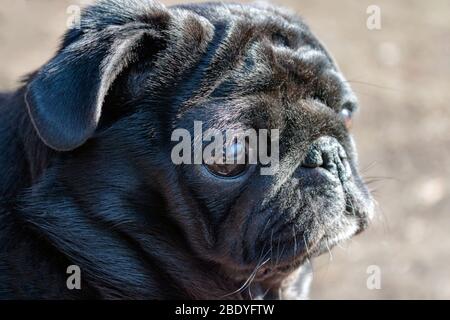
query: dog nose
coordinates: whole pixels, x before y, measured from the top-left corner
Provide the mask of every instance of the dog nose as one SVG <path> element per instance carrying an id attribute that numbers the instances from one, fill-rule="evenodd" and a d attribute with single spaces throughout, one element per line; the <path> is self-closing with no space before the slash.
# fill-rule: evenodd
<path id="1" fill-rule="evenodd" d="M 347 157 L 347 153 L 339 142 L 333 137 L 326 136 L 318 139 L 312 143 L 302 163 L 302 167 L 311 168 L 324 168 L 336 176 L 343 182 L 349 179 L 351 175 L 351 169 Z"/>

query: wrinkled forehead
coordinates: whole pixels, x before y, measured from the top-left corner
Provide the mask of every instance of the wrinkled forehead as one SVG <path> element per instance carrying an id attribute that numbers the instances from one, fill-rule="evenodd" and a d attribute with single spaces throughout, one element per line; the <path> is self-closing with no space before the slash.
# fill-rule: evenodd
<path id="1" fill-rule="evenodd" d="M 189 108 L 203 99 L 215 100 L 226 99 L 236 99 L 242 101 L 243 97 L 251 97 L 255 100 L 273 100 L 281 99 L 293 103 L 297 101 L 309 99 L 316 100 L 337 111 L 345 105 L 355 108 L 356 100 L 349 86 L 325 49 L 300 18 L 288 12 L 268 6 L 262 6 L 210 4 L 193 4 L 173 7 L 173 10 L 189 11 L 201 17 L 212 27 L 206 39 L 205 49 L 199 57 L 197 65 L 192 68 L 189 98 L 183 109 Z"/>

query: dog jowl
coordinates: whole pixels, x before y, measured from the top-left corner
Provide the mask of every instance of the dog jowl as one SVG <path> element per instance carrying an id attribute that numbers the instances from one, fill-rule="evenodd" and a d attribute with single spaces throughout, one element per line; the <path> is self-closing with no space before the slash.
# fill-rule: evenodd
<path id="1" fill-rule="evenodd" d="M 60 48 L 51 60 L 31 75 L 17 92 L 0 95 L 0 298 L 43 298 L 168 299 L 172 298 L 209 299 L 283 298 L 293 276 L 309 259 L 361 231 L 367 226 L 373 211 L 371 197 L 358 173 L 356 150 L 349 131 L 352 115 L 357 107 L 356 98 L 328 53 L 300 19 L 287 11 L 269 6 L 214 3 L 167 7 L 152 1 L 111 0 L 100 1 L 84 10 L 78 28 L 67 31 Z M 171 156 L 177 141 L 171 140 L 174 130 L 183 129 L 194 136 L 195 122 L 201 122 L 204 130 L 266 130 L 267 147 L 276 146 L 277 165 L 271 174 L 262 174 L 261 169 L 268 164 L 248 160 L 251 150 L 246 139 L 231 143 L 232 156 L 243 159 L 240 163 L 215 162 L 173 163 Z M 79 290 L 67 290 L 67 266 L 77 266 L 80 273 Z"/>

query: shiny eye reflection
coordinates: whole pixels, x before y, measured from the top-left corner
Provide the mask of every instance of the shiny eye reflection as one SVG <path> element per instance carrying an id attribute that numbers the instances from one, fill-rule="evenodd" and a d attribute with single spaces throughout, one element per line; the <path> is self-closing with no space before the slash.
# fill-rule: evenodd
<path id="1" fill-rule="evenodd" d="M 340 116 L 341 116 L 344 122 L 345 126 L 348 130 L 351 129 L 352 125 L 352 115 L 353 117 L 352 111 L 351 111 L 347 109 L 342 109 L 340 112 Z"/>
<path id="2" fill-rule="evenodd" d="M 233 143 L 226 146 L 224 146 L 224 151 L 222 155 L 216 155 L 216 157 L 207 163 L 204 164 L 210 172 L 216 175 L 226 177 L 235 177 L 244 172 L 247 167 L 248 152 L 248 148 L 247 144 L 239 141 L 234 141 Z"/>

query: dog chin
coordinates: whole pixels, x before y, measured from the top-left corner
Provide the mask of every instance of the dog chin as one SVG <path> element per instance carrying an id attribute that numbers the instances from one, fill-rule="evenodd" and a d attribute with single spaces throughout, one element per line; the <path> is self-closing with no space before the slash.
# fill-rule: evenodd
<path id="1" fill-rule="evenodd" d="M 278 258 L 278 261 L 273 262 L 266 260 L 258 264 L 251 276 L 257 284 L 258 283 L 263 287 L 276 287 L 276 285 L 280 285 L 283 280 L 301 267 L 306 263 L 310 263 L 310 259 L 331 251 L 333 247 L 342 243 L 351 238 L 362 231 L 359 223 L 355 220 L 346 227 L 335 233 L 325 234 L 317 240 L 313 241 L 307 246 L 297 249 L 293 247 L 285 248 L 285 251 L 289 252 L 290 251 L 296 253 L 290 255 L 288 254 Z"/>
<path id="2" fill-rule="evenodd" d="M 272 247 L 270 254 L 265 257 L 260 257 L 247 266 L 238 269 L 240 270 L 233 273 L 235 279 L 240 281 L 251 278 L 256 282 L 267 283 L 271 284 L 280 282 L 289 275 L 311 259 L 331 251 L 332 248 L 350 239 L 365 230 L 368 226 L 373 215 L 373 201 L 368 201 L 366 213 L 363 216 L 351 215 L 344 211 L 336 214 L 339 218 L 320 230 L 311 230 L 303 231 L 285 239 L 283 242 L 268 245 Z"/>
<path id="3" fill-rule="evenodd" d="M 336 232 L 331 232 L 323 236 L 318 240 L 316 245 L 313 248 L 311 254 L 312 257 L 318 256 L 324 253 L 329 252 L 333 247 L 342 243 L 350 239 L 361 232 L 365 229 L 360 222 L 356 219 L 349 219 L 349 223 L 347 224 L 346 228 L 342 228 Z"/>

